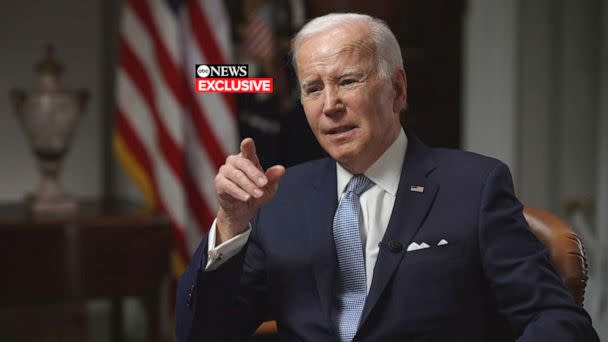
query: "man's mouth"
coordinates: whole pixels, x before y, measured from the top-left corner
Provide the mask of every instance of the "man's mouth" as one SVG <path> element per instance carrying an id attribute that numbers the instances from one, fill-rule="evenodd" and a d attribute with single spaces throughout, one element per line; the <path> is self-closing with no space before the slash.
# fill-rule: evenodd
<path id="1" fill-rule="evenodd" d="M 346 126 L 341 126 L 337 127 L 327 130 L 327 134 L 333 135 L 342 133 L 347 132 L 357 127 L 353 125 L 344 125 Z"/>

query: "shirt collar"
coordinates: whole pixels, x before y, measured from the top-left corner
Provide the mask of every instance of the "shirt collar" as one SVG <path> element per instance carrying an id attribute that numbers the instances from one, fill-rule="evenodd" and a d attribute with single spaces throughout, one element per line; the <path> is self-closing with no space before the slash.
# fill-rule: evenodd
<path id="1" fill-rule="evenodd" d="M 394 196 L 395 196 L 397 191 L 404 159 L 407 148 L 408 140 L 402 128 L 397 138 L 389 147 L 363 174 L 385 191 Z M 342 194 L 353 175 L 345 169 L 337 162 L 337 190 L 338 198 Z"/>

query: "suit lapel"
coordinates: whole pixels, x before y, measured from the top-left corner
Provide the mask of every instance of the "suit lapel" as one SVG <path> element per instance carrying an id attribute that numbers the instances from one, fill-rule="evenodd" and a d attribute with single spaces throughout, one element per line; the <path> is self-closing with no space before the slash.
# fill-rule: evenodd
<path id="1" fill-rule="evenodd" d="M 337 259 L 332 231 L 333 219 L 337 205 L 337 191 L 336 168 L 335 161 L 328 159 L 327 163 L 315 176 L 313 184 L 312 191 L 303 191 L 310 196 L 307 200 L 309 239 L 309 245 L 317 288 L 322 309 L 324 316 L 326 322 L 331 322 L 331 308 L 333 292 L 333 287 L 337 265 Z"/>
<path id="2" fill-rule="evenodd" d="M 428 148 L 412 134 L 408 134 L 408 147 L 392 213 L 387 229 L 384 235 L 374 270 L 372 282 L 361 317 L 361 327 L 373 309 L 390 279 L 405 255 L 407 247 L 423 222 L 432 204 L 438 189 L 438 185 L 427 178 L 428 173 L 434 169 L 435 164 Z M 398 252 L 393 252 L 387 247 L 388 241 L 398 241 L 403 248 Z M 421 192 L 411 190 L 412 186 L 423 186 L 425 191 Z"/>

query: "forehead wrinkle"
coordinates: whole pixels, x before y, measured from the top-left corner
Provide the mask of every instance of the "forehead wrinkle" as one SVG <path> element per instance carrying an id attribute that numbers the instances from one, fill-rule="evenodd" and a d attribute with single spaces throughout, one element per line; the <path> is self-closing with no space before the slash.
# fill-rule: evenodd
<path id="1" fill-rule="evenodd" d="M 333 52 L 329 52 L 324 56 L 319 58 L 328 59 L 337 58 L 345 54 L 348 57 L 359 57 L 357 58 L 373 57 L 374 49 L 367 43 L 361 40 L 356 40 L 358 41 L 353 41 L 344 43 L 340 46 L 335 49 L 332 48 Z"/>
<path id="2" fill-rule="evenodd" d="M 364 25 L 355 24 L 344 27 L 335 28 L 324 33 L 326 35 L 347 35 L 349 39 L 339 43 L 339 46 L 324 46 L 314 45 L 312 52 L 308 53 L 308 65 L 302 71 L 301 85 L 306 85 L 312 82 L 319 75 L 317 69 L 329 69 L 331 75 L 337 73 L 333 69 L 342 68 L 336 62 L 341 56 L 346 55 L 346 59 L 358 58 L 357 66 L 351 68 L 357 72 L 360 72 L 369 66 L 363 64 L 371 63 L 372 70 L 369 72 L 365 71 L 366 75 L 377 69 L 375 61 L 377 57 L 375 52 L 376 48 L 374 43 L 370 35 L 371 33 L 368 27 Z M 302 48 L 311 40 L 318 39 L 322 33 L 318 33 L 304 40 L 300 45 L 299 57 L 296 61 L 297 65 L 304 66 L 301 64 L 304 51 L 310 50 Z M 305 76 L 308 72 L 308 77 Z M 355 33 L 353 38 L 353 31 Z M 316 44 L 323 44 L 322 42 Z"/>
<path id="3" fill-rule="evenodd" d="M 315 69 L 329 69 L 329 74 L 337 74 L 336 69 L 342 75 L 349 73 L 359 73 L 368 67 L 369 60 L 366 58 L 374 58 L 364 51 L 362 51 L 358 45 L 353 45 L 349 46 L 345 46 L 336 51 L 326 55 L 317 57 L 311 57 L 315 60 L 307 66 L 303 73 L 305 74 L 312 69 L 314 74 L 316 74 Z M 348 55 L 343 59 L 356 59 L 356 62 L 346 67 L 335 62 L 345 55 Z"/>

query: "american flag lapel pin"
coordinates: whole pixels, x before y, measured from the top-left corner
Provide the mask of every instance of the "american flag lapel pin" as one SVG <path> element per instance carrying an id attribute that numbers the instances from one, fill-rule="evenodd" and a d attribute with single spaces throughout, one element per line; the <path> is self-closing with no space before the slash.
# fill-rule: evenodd
<path id="1" fill-rule="evenodd" d="M 414 192 L 423 193 L 424 191 L 424 187 L 422 186 L 417 185 L 413 185 L 410 187 L 410 191 Z"/>

